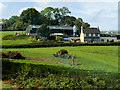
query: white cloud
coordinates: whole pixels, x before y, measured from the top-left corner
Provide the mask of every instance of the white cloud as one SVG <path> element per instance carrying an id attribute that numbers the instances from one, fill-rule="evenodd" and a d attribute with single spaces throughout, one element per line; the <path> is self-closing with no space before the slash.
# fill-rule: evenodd
<path id="1" fill-rule="evenodd" d="M 72 15 L 74 14 L 75 16 L 83 18 L 84 21 L 89 23 L 93 26 L 100 26 L 101 28 L 101 29 L 105 30 L 105 29 L 109 30 L 113 29 L 117 29 L 119 27 L 117 26 L 118 20 L 117 22 L 118 18 L 118 3 L 113 2 L 115 3 L 110 2 L 108 3 L 109 2 L 105 3 L 97 3 L 99 2 L 95 3 L 96 2 L 92 3 L 83 3 L 79 5 L 81 5 L 80 8 L 82 9 L 76 8 L 77 9 L 72 9 Z"/>
<path id="2" fill-rule="evenodd" d="M 118 2 L 120 0 L 113 0 L 115 1 L 111 0 L 74 0 L 76 1 L 72 0 L 64 0 L 66 1 L 62 0 L 26 0 L 28 1 L 24 0 L 3 0 L 5 1 L 1 0 L 0 1 L 3 2 Z"/>
<path id="3" fill-rule="evenodd" d="M 2 17 L 2 13 L 3 9 L 7 6 L 2 3 L 0 3 L 0 18 Z"/>

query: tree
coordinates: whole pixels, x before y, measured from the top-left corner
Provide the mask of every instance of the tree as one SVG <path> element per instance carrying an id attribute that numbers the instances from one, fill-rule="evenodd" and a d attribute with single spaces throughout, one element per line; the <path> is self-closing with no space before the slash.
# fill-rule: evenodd
<path id="1" fill-rule="evenodd" d="M 81 27 L 83 22 L 82 18 L 79 18 L 75 20 L 75 23 L 76 27 L 80 30 Z"/>
<path id="2" fill-rule="evenodd" d="M 54 24 L 54 18 L 53 20 L 54 14 L 53 16 L 54 8 L 52 7 L 47 7 L 39 13 L 42 13 L 40 14 L 46 17 L 45 20 L 47 22 L 44 22 L 48 25 L 50 25 Z"/>
<path id="3" fill-rule="evenodd" d="M 48 38 L 50 34 L 50 30 L 47 26 L 46 24 L 42 24 L 38 30 L 37 31 L 37 35 L 44 37 L 47 37 Z"/>
<path id="4" fill-rule="evenodd" d="M 1 19 L 2 29 L 3 30 L 7 30 L 10 26 L 9 20 L 7 19 L 3 19 L 5 18 Z"/>
<path id="5" fill-rule="evenodd" d="M 21 22 L 30 24 L 35 25 L 41 25 L 43 22 L 43 16 L 34 8 L 28 8 L 27 10 L 23 10 L 23 11 L 20 16 L 20 20 Z"/>
<path id="6" fill-rule="evenodd" d="M 54 15 L 57 25 L 60 25 L 62 22 L 62 18 L 63 20 L 64 16 L 66 16 L 66 15 L 71 13 L 71 11 L 68 11 L 70 10 L 66 7 L 61 7 L 63 8 L 58 9 L 60 8 L 55 8 L 54 11 Z"/>
<path id="7" fill-rule="evenodd" d="M 86 23 L 83 23 L 82 26 L 85 27 L 90 27 L 90 24 Z"/>
<path id="8" fill-rule="evenodd" d="M 13 24 L 11 28 L 13 30 L 24 30 L 23 27 L 23 23 L 21 22 L 17 22 Z"/>
<path id="9" fill-rule="evenodd" d="M 58 8 L 48 7 L 46 8 L 40 12 L 40 13 L 46 17 L 47 23 L 49 25 L 60 25 L 62 21 L 63 17 L 70 13 L 71 13 L 68 9 L 67 7 Z"/>
<path id="10" fill-rule="evenodd" d="M 17 16 L 11 16 L 11 18 L 9 20 L 11 27 L 12 25 L 13 24 L 18 21 L 19 17 Z"/>
<path id="11" fill-rule="evenodd" d="M 74 26 L 76 18 L 73 16 L 65 16 L 62 20 L 62 21 L 61 25 L 70 26 Z"/>

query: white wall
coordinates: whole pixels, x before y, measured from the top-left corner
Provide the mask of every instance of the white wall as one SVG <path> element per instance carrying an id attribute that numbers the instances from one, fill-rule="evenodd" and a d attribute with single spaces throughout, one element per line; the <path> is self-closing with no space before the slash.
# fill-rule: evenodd
<path id="1" fill-rule="evenodd" d="M 81 31 L 80 38 L 81 42 L 84 42 L 84 38 L 83 27 L 81 27 Z"/>
<path id="2" fill-rule="evenodd" d="M 107 40 L 112 41 L 110 40 L 114 40 L 114 42 L 117 42 L 117 37 L 100 37 L 100 40 L 102 42 L 101 40 L 104 39 L 104 42 L 107 42 Z"/>

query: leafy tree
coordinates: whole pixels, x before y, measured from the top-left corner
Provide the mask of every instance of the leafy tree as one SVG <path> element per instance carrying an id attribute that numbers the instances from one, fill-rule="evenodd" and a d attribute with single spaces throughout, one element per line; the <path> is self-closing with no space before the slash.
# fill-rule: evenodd
<path id="1" fill-rule="evenodd" d="M 49 25 L 60 25 L 62 21 L 63 17 L 70 13 L 71 13 L 68 9 L 67 7 L 63 7 L 59 9 L 59 8 L 48 7 L 46 8 L 40 12 L 40 13 L 46 17 L 47 23 Z"/>
<path id="2" fill-rule="evenodd" d="M 61 25 L 70 26 L 74 26 L 76 18 L 73 16 L 65 16 L 62 20 L 62 21 Z"/>
<path id="3" fill-rule="evenodd" d="M 23 23 L 21 22 L 17 22 L 13 24 L 11 28 L 13 29 L 11 30 L 23 30 Z"/>
<path id="4" fill-rule="evenodd" d="M 85 27 L 90 27 L 90 24 L 86 23 L 83 23 L 82 26 Z"/>
<path id="5" fill-rule="evenodd" d="M 5 18 L 1 19 L 2 29 L 3 30 L 7 30 L 10 26 L 9 20 L 7 19 L 3 19 Z"/>
<path id="6" fill-rule="evenodd" d="M 9 19 L 10 25 L 11 25 L 18 21 L 19 17 L 17 16 L 13 16 Z"/>
<path id="7" fill-rule="evenodd" d="M 42 24 L 38 30 L 37 31 L 37 35 L 44 37 L 49 37 L 50 33 L 50 29 L 48 28 L 46 24 Z"/>
<path id="8" fill-rule="evenodd" d="M 30 24 L 35 25 L 41 25 L 43 23 L 43 19 L 44 19 L 42 15 L 34 8 L 28 8 L 27 10 L 23 10 L 23 11 L 20 16 L 20 20 L 21 22 Z"/>
<path id="9" fill-rule="evenodd" d="M 44 22 L 48 25 L 53 25 L 54 23 L 54 18 L 53 20 L 54 15 L 53 17 L 54 8 L 52 7 L 47 7 L 39 13 L 43 14 L 42 15 L 46 17 L 45 20 L 47 22 Z"/>
<path id="10" fill-rule="evenodd" d="M 54 11 L 54 15 L 57 25 L 60 25 L 62 23 L 62 19 L 63 19 L 65 15 L 66 17 L 66 15 L 71 13 L 67 7 L 61 7 L 63 8 L 58 9 L 60 8 L 55 8 Z"/>
<path id="11" fill-rule="evenodd" d="M 79 18 L 75 20 L 75 24 L 78 29 L 80 29 L 82 25 L 83 21 L 82 18 Z"/>

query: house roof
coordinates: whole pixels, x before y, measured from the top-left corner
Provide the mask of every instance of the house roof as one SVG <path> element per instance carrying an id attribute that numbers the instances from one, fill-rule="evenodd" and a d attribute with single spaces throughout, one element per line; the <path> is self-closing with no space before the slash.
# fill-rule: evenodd
<path id="1" fill-rule="evenodd" d="M 73 30 L 73 27 L 69 26 L 47 26 L 51 29 L 55 29 L 64 30 Z"/>
<path id="2" fill-rule="evenodd" d="M 98 28 L 83 28 L 83 33 L 94 33 L 92 34 L 98 33 L 99 35 L 100 31 Z"/>
<path id="3" fill-rule="evenodd" d="M 49 26 L 51 25 L 47 26 L 48 27 L 50 27 L 48 28 L 55 30 L 53 29 L 65 30 L 73 30 L 73 27 L 69 26 Z M 40 28 L 42 26 L 40 25 L 29 25 L 27 29 L 30 28 Z"/>

